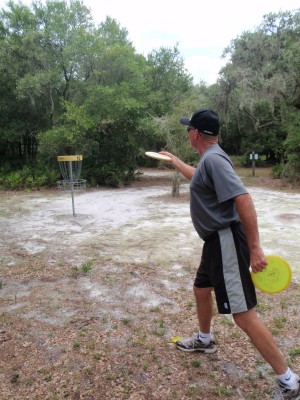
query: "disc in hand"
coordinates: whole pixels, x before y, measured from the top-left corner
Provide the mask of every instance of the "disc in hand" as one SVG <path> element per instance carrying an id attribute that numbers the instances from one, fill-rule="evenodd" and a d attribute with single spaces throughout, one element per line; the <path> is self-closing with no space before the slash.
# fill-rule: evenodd
<path id="1" fill-rule="evenodd" d="M 161 154 L 157 152 L 154 152 L 149 151 L 145 152 L 145 155 L 151 158 L 152 158 L 162 161 L 171 161 L 171 158 L 169 156 Z"/>
<path id="2" fill-rule="evenodd" d="M 271 256 L 266 256 L 268 264 L 264 270 L 260 272 L 255 273 L 251 272 L 253 282 L 256 287 L 260 290 L 264 292 L 269 294 L 278 293 L 286 289 L 290 285 L 292 277 L 291 269 L 287 261 L 280 257 L 273 255 L 269 255 Z"/>

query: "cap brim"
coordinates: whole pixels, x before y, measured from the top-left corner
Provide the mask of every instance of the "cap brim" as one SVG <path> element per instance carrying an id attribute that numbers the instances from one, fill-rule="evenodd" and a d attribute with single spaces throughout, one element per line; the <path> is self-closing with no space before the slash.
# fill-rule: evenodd
<path id="1" fill-rule="evenodd" d="M 182 117 L 181 119 L 180 117 L 180 122 L 181 124 L 189 126 L 190 124 L 190 117 Z"/>

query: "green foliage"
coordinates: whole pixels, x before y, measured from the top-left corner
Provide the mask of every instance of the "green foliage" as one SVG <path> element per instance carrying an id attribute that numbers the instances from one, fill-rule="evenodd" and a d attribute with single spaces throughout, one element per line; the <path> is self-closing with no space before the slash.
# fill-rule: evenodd
<path id="1" fill-rule="evenodd" d="M 221 115 L 223 123 L 222 130 L 223 147 L 232 154 L 246 153 L 253 150 L 261 155 L 266 155 L 266 160 L 278 164 L 288 162 L 284 170 L 286 176 L 299 176 L 299 170 L 297 153 L 299 146 L 299 126 L 300 90 L 298 85 L 300 48 L 299 33 L 300 27 L 299 10 L 293 12 L 289 11 L 266 15 L 261 25 L 253 32 L 245 32 L 239 37 L 232 41 L 223 54 L 231 59 L 221 71 L 219 83 L 219 99 L 216 103 L 221 110 Z M 279 173 L 278 166 L 274 173 Z"/>
<path id="2" fill-rule="evenodd" d="M 158 50 L 153 50 L 148 56 L 148 62 L 149 68 L 147 74 L 148 83 L 150 91 L 148 96 L 149 100 L 149 104 L 152 104 L 152 108 L 156 116 L 160 117 L 169 112 L 178 104 L 184 93 L 187 93 L 192 86 L 192 77 L 187 72 L 184 66 L 184 61 L 180 55 L 177 44 L 173 49 L 162 47 Z"/>
<path id="3" fill-rule="evenodd" d="M 78 267 L 78 266 L 76 266 L 72 267 L 71 272 L 71 276 L 76 279 L 82 274 L 86 275 L 92 268 L 92 262 L 93 261 L 89 260 Z"/>
<path id="4" fill-rule="evenodd" d="M 287 115 L 288 119 L 287 128 L 288 135 L 285 141 L 285 145 L 287 157 L 287 162 L 283 171 L 283 175 L 290 180 L 300 180 L 300 112 L 298 111 L 290 110 L 289 114 Z"/>
<path id="5" fill-rule="evenodd" d="M 67 154 L 82 154 L 84 159 L 82 175 L 92 184 L 103 184 L 119 186 L 133 179 L 136 167 L 151 162 L 143 156 L 145 150 L 170 150 L 192 165 L 199 159 L 190 148 L 184 129 L 179 123 L 180 115 L 189 115 L 200 106 L 214 108 L 221 116 L 221 146 L 231 154 L 247 154 L 252 150 L 266 157 L 267 161 L 284 165 L 283 175 L 292 178 L 300 177 L 299 125 L 300 89 L 298 84 L 300 67 L 299 11 L 267 15 L 256 32 L 245 32 L 233 41 L 224 52 L 230 62 L 221 70 L 219 82 L 208 87 L 202 82 L 193 86 L 192 78 L 185 68 L 178 46 L 155 49 L 146 57 L 136 53 L 134 46 L 128 39 L 128 31 L 110 16 L 96 27 L 88 9 L 80 0 L 49 0 L 44 4 L 37 2 L 28 7 L 19 2 L 10 1 L 5 9 L 0 12 L 0 186 L 13 189 L 32 188 L 55 183 L 55 179 L 45 170 L 58 171 L 56 156 Z"/>
<path id="6" fill-rule="evenodd" d="M 42 170 L 39 166 L 34 167 L 30 167 L 25 165 L 23 168 L 18 170 L 9 172 L 4 168 L 0 169 L 0 189 L 11 190 L 37 189 L 43 187 L 51 187 L 55 184 L 59 177 L 58 169 L 54 170 L 43 168 Z"/>
<path id="7" fill-rule="evenodd" d="M 298 347 L 294 348 L 289 351 L 289 354 L 292 360 L 293 360 L 298 357 L 300 356 L 300 348 Z"/>
<path id="8" fill-rule="evenodd" d="M 284 169 L 284 165 L 282 164 L 276 164 L 272 169 L 272 177 L 276 179 L 277 177 L 277 179 L 282 177 L 283 175 Z"/>
<path id="9" fill-rule="evenodd" d="M 87 261 L 87 262 L 82 264 L 81 267 L 82 272 L 85 274 L 86 274 L 91 270 L 92 266 L 92 261 Z"/>

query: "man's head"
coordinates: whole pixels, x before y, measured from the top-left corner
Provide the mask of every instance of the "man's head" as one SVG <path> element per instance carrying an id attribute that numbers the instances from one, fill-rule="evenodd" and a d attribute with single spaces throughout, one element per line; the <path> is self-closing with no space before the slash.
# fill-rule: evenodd
<path id="1" fill-rule="evenodd" d="M 212 136 L 217 136 L 219 133 L 220 127 L 218 115 L 213 111 L 209 109 L 199 109 L 193 113 L 191 117 L 183 117 L 180 119 L 180 123 L 187 126 L 192 127 L 204 134 Z"/>

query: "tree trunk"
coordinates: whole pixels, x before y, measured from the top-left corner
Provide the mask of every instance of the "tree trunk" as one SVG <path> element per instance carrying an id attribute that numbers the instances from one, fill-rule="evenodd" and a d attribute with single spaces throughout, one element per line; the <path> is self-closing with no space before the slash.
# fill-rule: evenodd
<path id="1" fill-rule="evenodd" d="M 178 197 L 180 193 L 179 188 L 180 190 L 180 175 L 177 169 L 173 175 L 172 182 L 172 196 L 174 197 Z"/>

